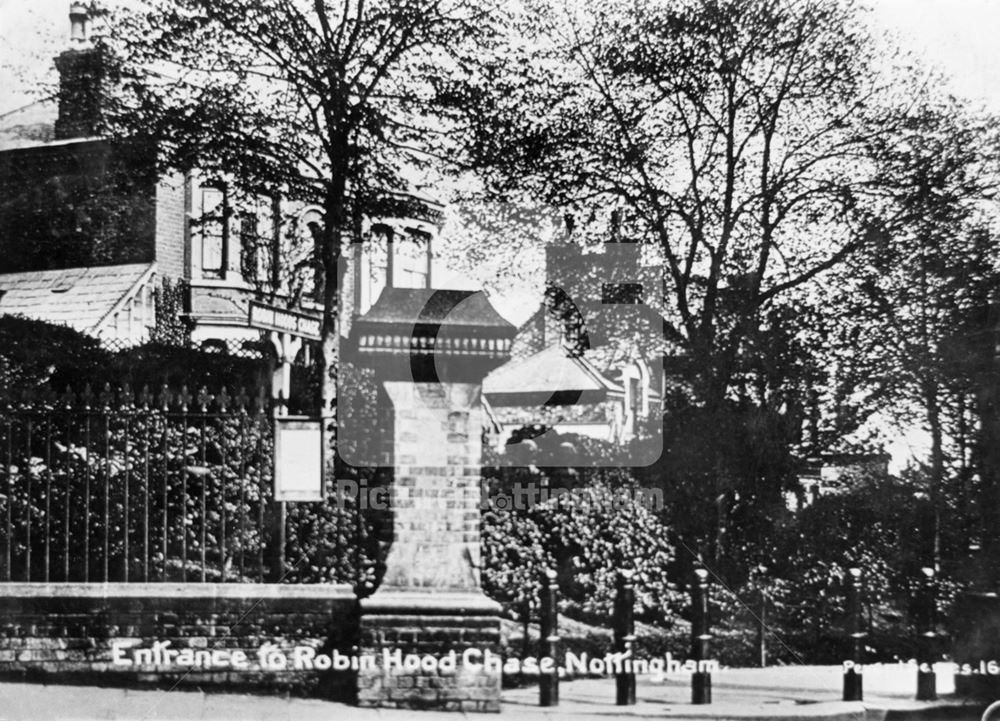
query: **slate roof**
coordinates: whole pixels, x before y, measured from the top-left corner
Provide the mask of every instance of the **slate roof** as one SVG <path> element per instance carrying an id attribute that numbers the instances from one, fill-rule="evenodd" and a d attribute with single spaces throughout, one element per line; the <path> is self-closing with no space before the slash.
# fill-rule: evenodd
<path id="1" fill-rule="evenodd" d="M 56 324 L 66 325 L 83 332 L 93 332 L 115 306 L 143 277 L 151 269 L 152 263 L 133 264 L 0 274 L 0 315 L 20 315 Z"/>
<path id="2" fill-rule="evenodd" d="M 513 333 L 515 327 L 499 315 L 482 291 L 436 289 L 385 288 L 376 302 L 367 313 L 359 318 L 359 322 L 367 327 L 371 325 L 390 325 L 441 324 L 443 320 L 445 327 L 473 326 L 507 330 Z"/>
<path id="3" fill-rule="evenodd" d="M 506 405 L 519 405 L 531 398 L 545 399 L 554 394 L 569 394 L 579 392 L 592 400 L 601 400 L 609 393 L 623 393 L 623 388 L 606 378 L 585 358 L 570 356 L 560 345 L 552 345 L 525 358 L 510 361 L 491 372 L 484 380 L 483 391 L 494 408 Z"/>

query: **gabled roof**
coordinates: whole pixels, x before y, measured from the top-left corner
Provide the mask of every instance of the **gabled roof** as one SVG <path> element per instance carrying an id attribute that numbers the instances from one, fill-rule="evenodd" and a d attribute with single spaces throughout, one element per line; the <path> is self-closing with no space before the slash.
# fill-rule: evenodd
<path id="1" fill-rule="evenodd" d="M 0 114 L 0 151 L 49 143 L 54 140 L 54 126 L 58 111 L 58 104 L 55 98 L 47 98 L 8 112 Z"/>
<path id="2" fill-rule="evenodd" d="M 484 380 L 483 393 L 494 407 L 509 405 L 519 405 L 545 402 L 551 398 L 556 404 L 561 397 L 568 402 L 597 402 L 605 399 L 607 395 L 624 393 L 623 388 L 605 377 L 586 358 L 571 356 L 560 345 L 552 345 L 525 358 L 511 361 L 491 372 Z"/>
<path id="3" fill-rule="evenodd" d="M 96 333 L 104 320 L 110 317 L 128 293 L 156 268 L 152 263 L 133 264 L 0 274 L 0 315 L 19 315 L 56 324 L 66 325 L 82 332 Z"/>

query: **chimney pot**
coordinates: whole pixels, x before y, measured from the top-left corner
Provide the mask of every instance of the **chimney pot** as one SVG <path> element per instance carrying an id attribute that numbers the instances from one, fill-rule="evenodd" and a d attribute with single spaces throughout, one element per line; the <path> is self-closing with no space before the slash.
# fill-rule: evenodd
<path id="1" fill-rule="evenodd" d="M 85 4 L 78 2 L 71 3 L 69 15 L 71 23 L 71 41 L 75 43 L 84 43 L 87 39 L 87 24 L 89 17 L 88 7 Z"/>

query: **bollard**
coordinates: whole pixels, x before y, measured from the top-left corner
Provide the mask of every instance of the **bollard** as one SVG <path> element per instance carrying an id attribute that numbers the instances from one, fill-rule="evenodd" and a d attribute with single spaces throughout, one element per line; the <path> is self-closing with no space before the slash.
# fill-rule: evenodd
<path id="1" fill-rule="evenodd" d="M 936 685 L 936 675 L 934 667 L 937 635 L 935 631 L 936 625 L 936 608 L 935 569 L 927 567 L 921 569 L 922 577 L 921 587 L 918 591 L 916 615 L 918 637 L 917 642 L 917 688 L 916 699 L 924 701 L 937 700 Z"/>
<path id="2" fill-rule="evenodd" d="M 539 680 L 539 705 L 545 707 L 558 705 L 559 698 L 558 689 L 559 680 L 557 663 L 558 653 L 558 626 L 557 611 L 558 589 L 556 582 L 556 574 L 555 570 L 547 569 L 542 575 L 540 634 L 540 656 L 552 659 L 552 670 L 547 673 L 540 673 Z M 538 662 L 541 666 L 541 657 Z"/>
<path id="3" fill-rule="evenodd" d="M 695 577 L 692 589 L 693 618 L 692 623 L 692 659 L 700 670 L 702 661 L 708 660 L 710 635 L 709 631 L 708 594 L 708 571 L 699 567 L 695 572 Z M 711 673 L 697 670 L 692 673 L 692 704 L 711 704 Z"/>
<path id="4" fill-rule="evenodd" d="M 616 705 L 634 705 L 636 701 L 636 676 L 634 672 L 625 672 L 625 660 L 631 660 L 635 638 L 634 613 L 635 593 L 632 570 L 623 570 L 618 573 L 614 620 L 614 641 L 616 654 L 621 654 L 622 670 L 616 674 Z"/>
<path id="5" fill-rule="evenodd" d="M 862 573 L 859 568 L 848 568 L 847 573 L 848 627 L 851 643 L 851 658 L 844 664 L 843 695 L 843 701 L 863 701 L 863 677 L 862 673 L 864 653 L 864 639 L 866 635 L 862 628 L 862 623 L 860 597 L 860 586 Z"/>

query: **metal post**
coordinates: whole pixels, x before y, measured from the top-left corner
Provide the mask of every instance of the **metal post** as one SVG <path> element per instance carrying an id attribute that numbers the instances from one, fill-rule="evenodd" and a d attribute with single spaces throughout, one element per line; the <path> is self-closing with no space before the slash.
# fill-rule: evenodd
<path id="1" fill-rule="evenodd" d="M 934 670 L 936 643 L 936 606 L 935 569 L 924 566 L 921 570 L 921 587 L 918 591 L 917 606 L 917 661 L 918 667 L 916 700 L 937 700 L 936 685 L 936 674 Z"/>
<path id="2" fill-rule="evenodd" d="M 540 612 L 539 665 L 543 658 L 551 659 L 552 667 L 548 673 L 541 673 L 539 677 L 539 705 L 545 707 L 558 705 L 559 698 L 558 689 L 559 684 L 557 662 L 558 646 L 559 642 L 557 613 L 558 587 L 556 581 L 556 571 L 547 568 L 542 575 L 542 582 Z"/>
<path id="3" fill-rule="evenodd" d="M 635 593 L 632 570 L 623 570 L 618 573 L 614 620 L 614 646 L 616 654 L 620 654 L 622 665 L 622 671 L 616 674 L 616 705 L 634 705 L 636 701 L 636 677 L 634 672 L 625 672 L 625 663 L 631 661 L 633 645 L 635 640 L 634 615 Z"/>
<path id="4" fill-rule="evenodd" d="M 761 587 L 760 594 L 760 600 L 758 620 L 758 648 L 759 664 L 760 668 L 765 668 L 767 664 L 767 597 L 765 589 Z"/>
<path id="5" fill-rule="evenodd" d="M 287 513 L 286 502 L 275 500 L 272 494 L 272 500 L 270 504 L 271 517 L 270 558 L 271 567 L 270 572 L 270 583 L 279 583 L 284 579 L 286 561 L 287 525 Z M 272 410 L 272 438 L 277 439 L 277 418 L 285 412 L 283 390 L 279 390 L 275 407 Z M 276 335 L 272 333 L 272 338 Z"/>
<path id="6" fill-rule="evenodd" d="M 269 557 L 270 564 L 269 583 L 279 583 L 284 579 L 286 560 L 286 547 L 287 540 L 286 536 L 287 514 L 286 501 L 272 501 L 269 508 L 271 525 Z"/>
<path id="7" fill-rule="evenodd" d="M 866 635 L 862 628 L 862 622 L 860 598 L 861 568 L 848 568 L 847 572 L 848 628 L 851 645 L 850 659 L 845 663 L 843 682 L 843 701 L 863 701 L 863 677 L 862 673 L 864 658 L 864 639 Z"/>
<path id="8" fill-rule="evenodd" d="M 694 572 L 695 576 L 692 588 L 692 604 L 693 608 L 692 631 L 692 645 L 691 656 L 693 661 L 698 665 L 699 669 L 692 673 L 692 704 L 711 704 L 711 673 L 700 670 L 701 662 L 708 660 L 710 642 L 708 603 L 709 598 L 708 585 L 708 571 L 702 568 L 697 568 Z"/>

